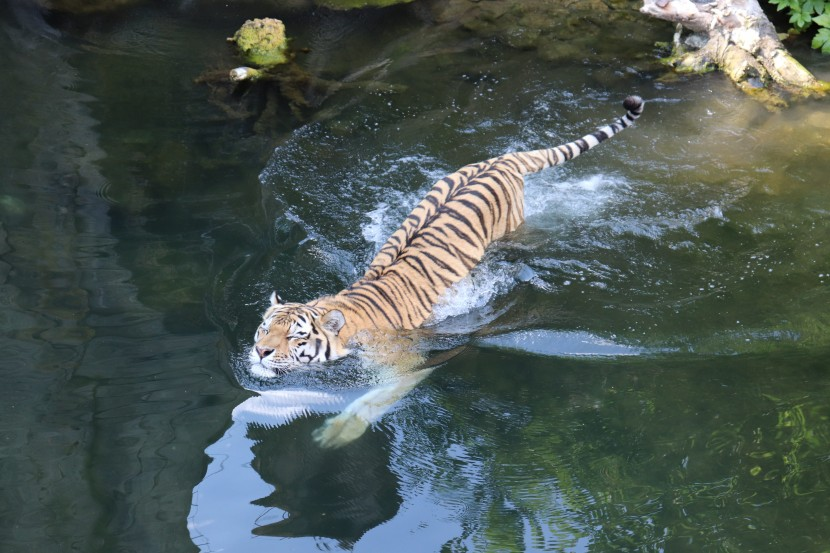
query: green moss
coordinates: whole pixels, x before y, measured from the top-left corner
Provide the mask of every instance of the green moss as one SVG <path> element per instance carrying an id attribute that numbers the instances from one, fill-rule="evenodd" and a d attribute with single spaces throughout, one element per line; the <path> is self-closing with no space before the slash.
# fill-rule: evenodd
<path id="1" fill-rule="evenodd" d="M 830 90 L 830 82 L 824 81 L 819 80 L 813 91 L 820 94 L 827 94 Z"/>
<path id="2" fill-rule="evenodd" d="M 710 61 L 690 54 L 684 54 L 676 56 L 672 56 L 663 60 L 663 62 L 673 67 L 677 73 L 693 74 L 703 74 L 712 72 L 717 69 L 717 65 Z"/>
<path id="3" fill-rule="evenodd" d="M 284 24 L 279 19 L 266 18 L 249 20 L 245 22 L 229 41 L 235 43 L 246 63 L 261 67 L 270 67 L 286 63 L 290 58 L 288 52 L 288 41 L 286 37 Z"/>

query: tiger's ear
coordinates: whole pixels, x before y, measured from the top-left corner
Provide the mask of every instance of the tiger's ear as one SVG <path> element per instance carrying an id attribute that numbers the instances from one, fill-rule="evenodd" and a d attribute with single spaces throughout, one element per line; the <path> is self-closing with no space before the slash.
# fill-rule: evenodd
<path id="1" fill-rule="evenodd" d="M 343 314 L 340 310 L 335 309 L 326 312 L 320 319 L 320 322 L 323 328 L 336 335 L 337 335 L 345 324 L 345 318 Z"/>
<path id="2" fill-rule="evenodd" d="M 275 291 L 271 294 L 270 298 L 270 302 L 272 307 L 275 306 L 280 305 L 284 303 L 284 301 Z"/>

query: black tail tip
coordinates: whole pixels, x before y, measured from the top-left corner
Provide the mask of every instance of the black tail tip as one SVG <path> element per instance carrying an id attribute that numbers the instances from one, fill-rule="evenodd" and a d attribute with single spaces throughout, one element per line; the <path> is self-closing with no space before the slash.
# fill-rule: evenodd
<path id="1" fill-rule="evenodd" d="M 641 97 L 634 95 L 626 97 L 623 103 L 623 107 L 628 111 L 638 115 L 642 112 L 644 103 Z"/>

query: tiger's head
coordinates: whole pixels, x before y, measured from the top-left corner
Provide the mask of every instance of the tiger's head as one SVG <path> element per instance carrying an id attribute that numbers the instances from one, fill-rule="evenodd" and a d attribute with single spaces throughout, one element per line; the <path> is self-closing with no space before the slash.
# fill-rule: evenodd
<path id="1" fill-rule="evenodd" d="M 271 304 L 264 314 L 263 319 L 255 334 L 255 343 L 249 355 L 249 360 L 253 365 L 260 364 L 266 368 L 278 372 L 284 372 L 299 365 L 326 361 L 345 356 L 349 353 L 338 334 L 345 324 L 345 318 L 342 312 L 336 309 L 328 310 L 321 307 L 305 304 L 285 302 L 274 292 L 271 296 Z"/>

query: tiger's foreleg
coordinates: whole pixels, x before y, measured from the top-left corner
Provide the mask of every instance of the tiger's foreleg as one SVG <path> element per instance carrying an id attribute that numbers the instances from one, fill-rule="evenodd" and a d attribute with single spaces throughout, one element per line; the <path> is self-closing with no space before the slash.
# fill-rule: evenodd
<path id="1" fill-rule="evenodd" d="M 321 427 L 314 431 L 313 438 L 322 448 L 339 448 L 357 439 L 365 432 L 368 427 L 376 422 L 402 398 L 433 372 L 436 367 L 429 367 L 407 375 L 398 379 L 394 382 L 371 390 L 351 403 L 340 413 L 334 417 L 327 419 Z"/>
<path id="2" fill-rule="evenodd" d="M 322 448 L 339 448 L 359 438 L 367 429 L 384 415 L 401 399 L 425 379 L 439 366 L 445 363 L 465 350 L 467 346 L 461 346 L 440 353 L 425 361 L 420 357 L 421 361 L 414 371 L 413 366 L 405 367 L 399 363 L 395 368 L 396 372 L 404 374 L 391 383 L 374 388 L 348 405 L 341 413 L 326 420 L 322 426 L 313 432 L 313 438 Z M 415 357 L 409 357 L 410 362 Z"/>

